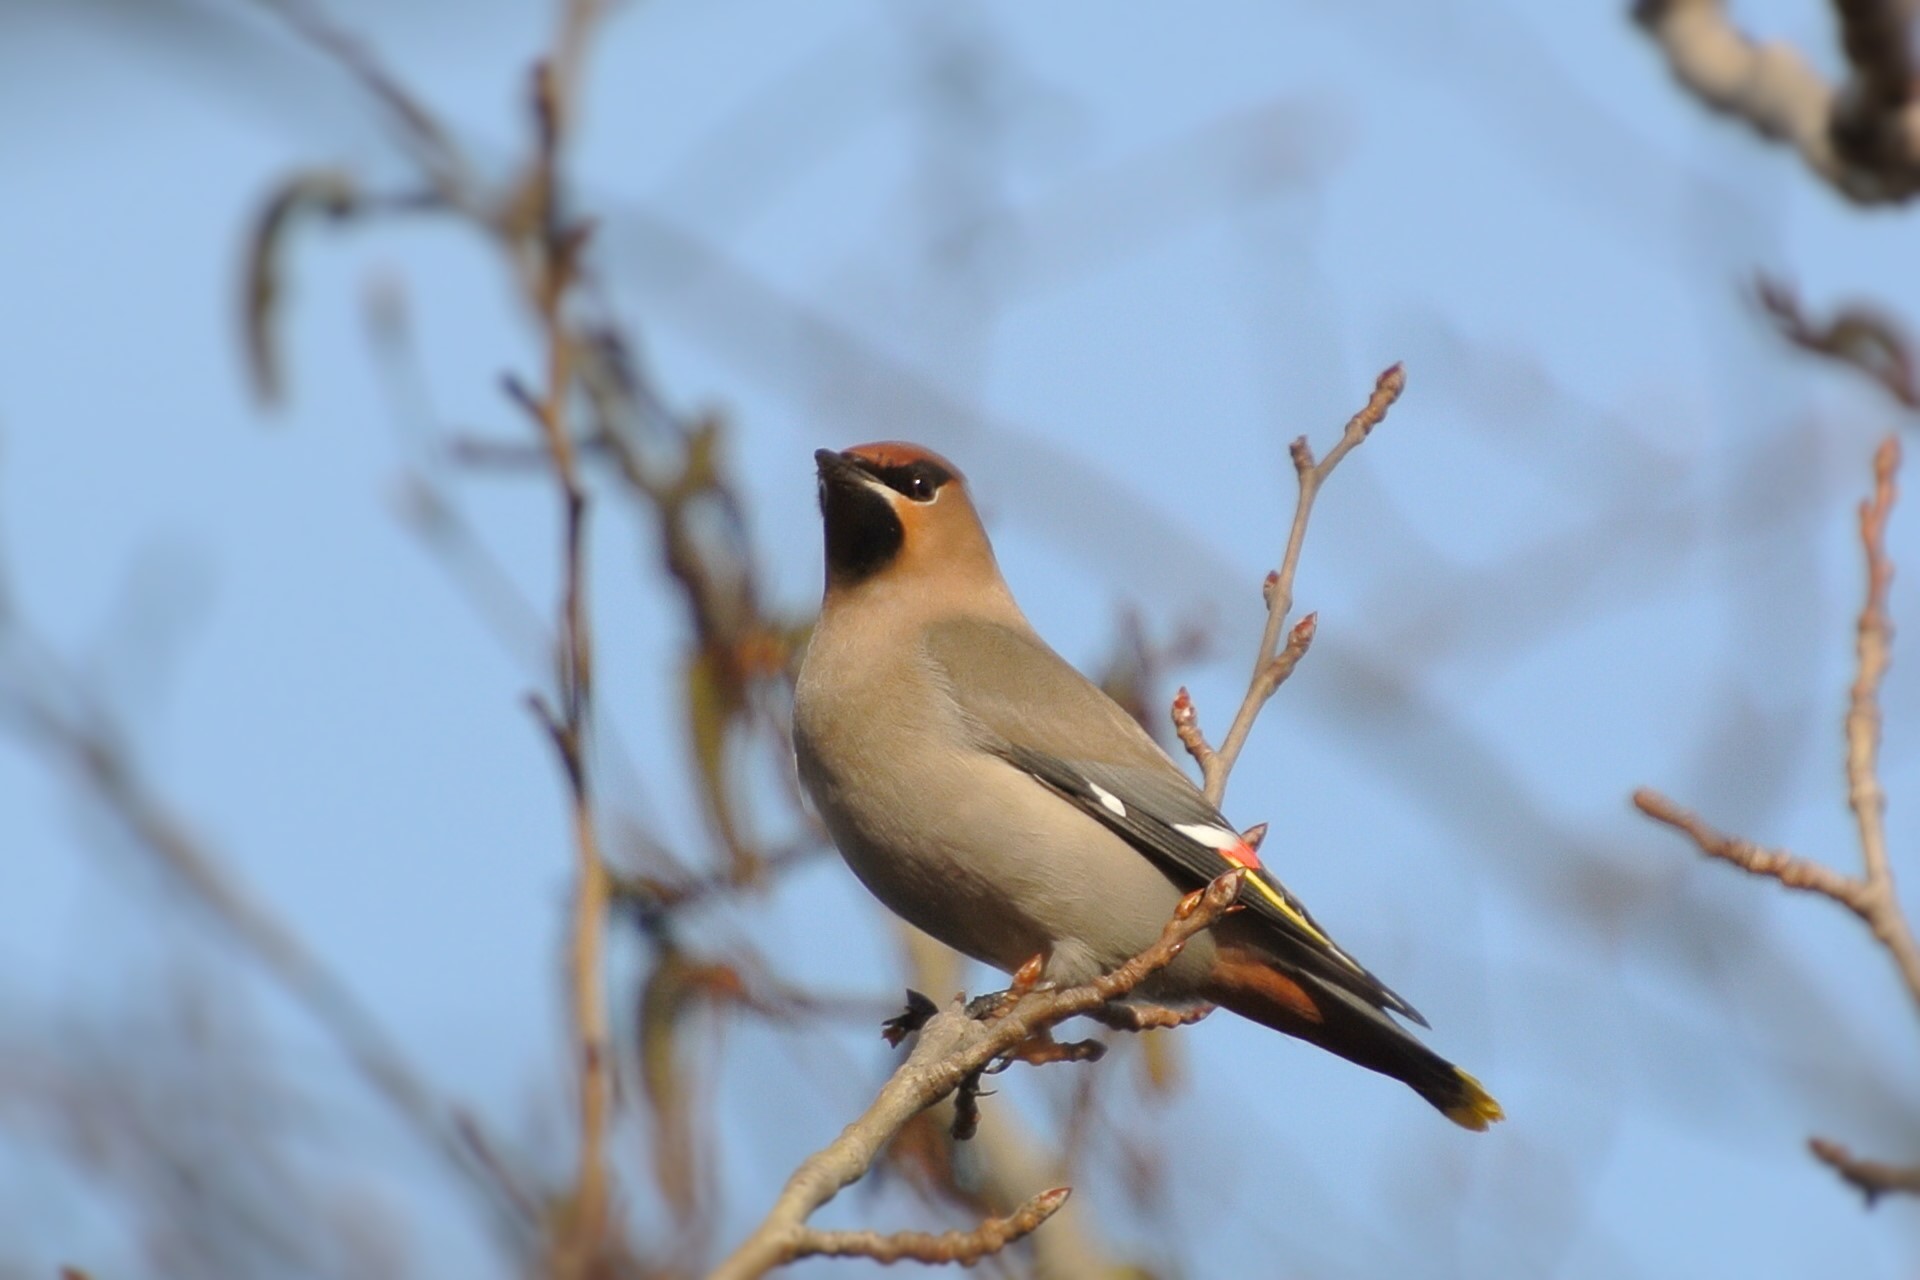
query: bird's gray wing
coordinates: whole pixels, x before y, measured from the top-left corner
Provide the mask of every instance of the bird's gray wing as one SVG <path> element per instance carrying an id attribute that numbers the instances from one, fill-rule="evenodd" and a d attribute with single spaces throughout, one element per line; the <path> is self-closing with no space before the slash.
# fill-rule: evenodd
<path id="1" fill-rule="evenodd" d="M 981 747 L 1026 772 L 1114 832 L 1180 884 L 1196 888 L 1237 867 L 1248 871 L 1239 900 L 1265 927 L 1266 940 L 1277 954 L 1339 989 L 1426 1026 L 1420 1013 L 1334 943 L 1231 825 L 1133 718 L 1033 634 L 993 622 L 952 618 L 929 626 L 924 642 L 929 660 Z"/>

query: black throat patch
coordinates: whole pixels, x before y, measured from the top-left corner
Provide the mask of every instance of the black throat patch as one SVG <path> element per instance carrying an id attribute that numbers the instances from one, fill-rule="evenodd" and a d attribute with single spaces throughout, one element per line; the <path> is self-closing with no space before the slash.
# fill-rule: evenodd
<path id="1" fill-rule="evenodd" d="M 829 577 L 835 581 L 853 584 L 868 578 L 892 561 L 904 543 L 904 528 L 887 497 L 868 485 L 850 477 L 822 477 L 820 498 L 825 531 L 825 553 Z"/>

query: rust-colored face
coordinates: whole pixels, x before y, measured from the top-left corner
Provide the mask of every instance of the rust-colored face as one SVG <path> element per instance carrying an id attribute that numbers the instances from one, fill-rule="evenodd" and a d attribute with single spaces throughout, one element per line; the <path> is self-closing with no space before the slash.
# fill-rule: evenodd
<path id="1" fill-rule="evenodd" d="M 986 545 L 957 469 L 929 449 L 905 442 L 878 442 L 840 451 L 816 450 L 821 505 L 825 528 L 829 585 L 853 586 L 899 564 L 928 563 L 940 555 L 966 555 Z"/>

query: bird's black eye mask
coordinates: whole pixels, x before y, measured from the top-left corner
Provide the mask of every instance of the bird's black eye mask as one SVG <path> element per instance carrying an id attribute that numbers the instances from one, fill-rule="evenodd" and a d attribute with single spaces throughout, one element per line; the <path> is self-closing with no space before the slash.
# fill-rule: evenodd
<path id="1" fill-rule="evenodd" d="M 856 457 L 853 462 L 864 472 L 911 500 L 919 502 L 929 502 L 936 498 L 941 489 L 955 477 L 938 463 L 924 459 L 905 464 L 879 465 Z"/>

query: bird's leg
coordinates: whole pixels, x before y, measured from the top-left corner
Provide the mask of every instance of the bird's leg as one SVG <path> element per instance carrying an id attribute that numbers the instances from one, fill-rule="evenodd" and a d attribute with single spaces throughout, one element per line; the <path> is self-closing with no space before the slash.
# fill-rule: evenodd
<path id="1" fill-rule="evenodd" d="M 967 1016 L 980 1021 L 996 1021 L 1012 1008 L 1021 998 L 1044 985 L 1042 981 L 1048 957 L 1043 951 L 1032 956 L 1014 972 L 1010 986 L 1003 991 L 988 993 L 975 998 L 967 1007 Z"/>
<path id="2" fill-rule="evenodd" d="M 1105 1054 L 1107 1046 L 1096 1041 L 1057 1042 L 1049 1030 L 1043 1028 L 1013 1047 L 1005 1054 L 984 1067 L 967 1075 L 955 1091 L 952 1136 L 959 1141 L 969 1140 L 976 1134 L 979 1121 L 979 1099 L 989 1092 L 982 1087 L 983 1076 L 1004 1071 L 1016 1061 L 1039 1065 L 1055 1062 L 1097 1061 Z"/>
<path id="3" fill-rule="evenodd" d="M 978 1100 L 983 1094 L 981 1082 L 984 1069 L 969 1074 L 961 1082 L 954 1095 L 954 1116 L 950 1133 L 956 1141 L 967 1141 L 974 1137 L 977 1132 L 980 1115 Z"/>

